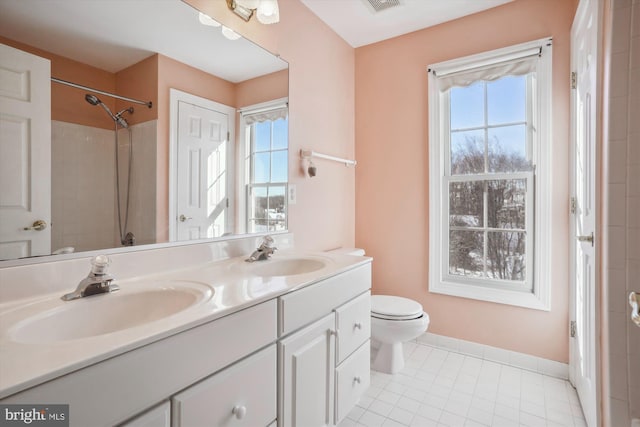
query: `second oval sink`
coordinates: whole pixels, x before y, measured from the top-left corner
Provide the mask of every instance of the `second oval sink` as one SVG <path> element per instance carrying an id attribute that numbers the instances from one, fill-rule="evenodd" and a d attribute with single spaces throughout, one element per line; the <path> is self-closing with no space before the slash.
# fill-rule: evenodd
<path id="1" fill-rule="evenodd" d="M 185 310 L 211 297 L 214 291 L 207 286 L 191 282 L 180 282 L 175 285 L 163 286 L 130 291 L 120 291 L 115 293 L 93 296 L 66 302 L 62 305 L 21 321 L 13 327 L 10 333 L 12 340 L 24 343 L 50 343 L 97 336 L 115 332 L 160 320 Z"/>
<path id="2" fill-rule="evenodd" d="M 252 266 L 251 273 L 260 276 L 286 276 L 310 273 L 321 269 L 325 267 L 326 263 L 322 260 L 307 258 L 289 258 L 285 259 L 273 259 L 266 261 L 258 261 Z"/>

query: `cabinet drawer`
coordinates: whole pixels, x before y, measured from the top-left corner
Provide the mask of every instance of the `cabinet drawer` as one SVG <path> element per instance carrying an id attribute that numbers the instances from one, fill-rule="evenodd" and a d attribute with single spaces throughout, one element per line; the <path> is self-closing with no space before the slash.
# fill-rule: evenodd
<path id="1" fill-rule="evenodd" d="M 176 395 L 172 399 L 173 426 L 179 427 L 222 426 L 266 426 L 276 419 L 276 344 L 274 344 L 217 374 L 212 376 Z"/>
<path id="2" fill-rule="evenodd" d="M 335 417 L 335 423 L 337 424 L 344 419 L 367 389 L 370 383 L 370 341 L 368 340 L 359 348 L 336 369 L 336 394 Z"/>
<path id="3" fill-rule="evenodd" d="M 120 427 L 170 427 L 170 401 L 165 401 L 165 402 L 151 409 L 121 425 Z"/>
<path id="4" fill-rule="evenodd" d="M 370 339 L 370 322 L 371 318 L 370 309 L 370 291 L 362 295 L 336 309 L 336 322 L 338 334 L 337 347 L 337 365 L 341 362 L 366 341 Z"/>
<path id="5" fill-rule="evenodd" d="M 279 335 L 283 336 L 304 326 L 332 312 L 334 308 L 370 289 L 371 285 L 371 265 L 367 264 L 356 268 L 290 293 L 279 298 Z"/>

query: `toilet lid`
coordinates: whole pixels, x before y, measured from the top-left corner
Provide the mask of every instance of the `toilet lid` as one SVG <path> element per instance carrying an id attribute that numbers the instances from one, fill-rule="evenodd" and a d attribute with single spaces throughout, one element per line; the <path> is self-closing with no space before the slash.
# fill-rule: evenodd
<path id="1" fill-rule="evenodd" d="M 371 308 L 372 316 L 376 318 L 402 320 L 414 319 L 423 315 L 423 309 L 422 305 L 415 301 L 407 298 L 385 295 L 372 295 L 371 300 Z"/>

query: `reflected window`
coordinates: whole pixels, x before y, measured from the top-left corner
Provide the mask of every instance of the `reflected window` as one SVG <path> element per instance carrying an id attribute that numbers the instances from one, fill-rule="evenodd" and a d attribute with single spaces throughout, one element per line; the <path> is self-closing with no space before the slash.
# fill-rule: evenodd
<path id="1" fill-rule="evenodd" d="M 287 196 L 288 170 L 288 112 L 286 107 L 278 106 L 274 108 L 262 109 L 254 113 L 243 114 L 243 121 L 245 140 L 246 220 L 246 233 L 285 231 L 287 228 L 288 213 Z"/>

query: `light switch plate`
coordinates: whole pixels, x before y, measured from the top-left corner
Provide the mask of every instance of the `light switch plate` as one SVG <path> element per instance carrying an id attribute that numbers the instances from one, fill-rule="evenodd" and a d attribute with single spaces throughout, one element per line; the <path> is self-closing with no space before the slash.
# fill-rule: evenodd
<path id="1" fill-rule="evenodd" d="M 297 196 L 296 187 L 297 186 L 289 184 L 291 185 L 288 185 L 288 204 L 290 205 L 294 205 L 296 204 Z"/>

